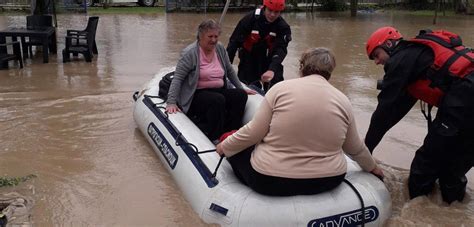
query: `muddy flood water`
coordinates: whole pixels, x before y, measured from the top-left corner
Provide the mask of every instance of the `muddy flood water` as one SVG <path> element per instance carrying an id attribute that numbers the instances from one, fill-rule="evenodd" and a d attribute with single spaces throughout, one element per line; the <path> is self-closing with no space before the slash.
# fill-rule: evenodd
<path id="1" fill-rule="evenodd" d="M 0 70 L 0 176 L 24 176 L 35 173 L 36 177 L 15 187 L 1 187 L 0 194 L 15 191 L 32 198 L 34 202 L 30 223 L 35 226 L 207 226 L 193 211 L 134 122 L 132 116 L 133 105 L 132 94 L 143 86 L 161 68 L 175 65 L 181 49 L 194 40 L 197 24 L 208 16 L 217 20 L 221 14 L 172 14 L 158 13 L 142 15 L 100 15 L 97 37 L 99 55 L 90 64 L 81 59 L 63 64 L 61 54 L 51 55 L 49 64 L 42 64 L 41 53 L 27 60 L 22 70 L 11 64 L 9 70 Z M 448 29 L 461 35 L 465 44 L 474 48 L 474 17 L 441 17 L 435 27 L 430 16 L 414 16 L 386 13 L 361 14 L 356 18 L 350 18 L 348 14 L 304 13 L 288 13 L 283 15 L 292 27 L 293 35 L 285 65 L 285 78 L 296 78 L 299 55 L 309 47 L 324 46 L 333 50 L 337 60 L 337 66 L 330 81 L 350 98 L 354 108 L 361 137 L 365 136 L 371 115 L 377 103 L 376 80 L 382 77 L 384 70 L 368 60 L 365 54 L 365 41 L 371 32 L 382 25 L 395 25 L 407 37 L 413 37 L 420 28 Z M 387 178 L 385 182 L 391 193 L 394 213 L 387 223 L 388 226 L 474 226 L 474 175 L 472 170 L 468 175 L 470 180 L 468 193 L 462 203 L 455 202 L 450 206 L 442 202 L 439 190 L 428 197 L 422 197 L 409 201 L 407 189 L 408 170 L 415 151 L 420 146 L 426 131 L 426 123 L 417 105 L 406 117 L 387 134 L 373 154 L 382 162 Z M 87 15 L 58 15 L 58 54 L 64 47 L 64 37 L 67 29 L 83 29 L 87 20 Z M 230 33 L 242 14 L 232 13 L 225 17 L 221 41 L 226 45 Z M 0 15 L 0 30 L 9 26 L 25 26 L 25 15 Z"/>

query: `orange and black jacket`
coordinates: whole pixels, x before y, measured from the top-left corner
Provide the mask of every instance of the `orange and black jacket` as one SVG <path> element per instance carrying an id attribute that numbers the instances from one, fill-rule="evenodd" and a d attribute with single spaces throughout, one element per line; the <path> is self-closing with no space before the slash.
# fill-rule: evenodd
<path id="1" fill-rule="evenodd" d="M 259 9 L 253 11 L 245 16 L 239 21 L 230 38 L 227 50 L 230 60 L 232 63 L 238 50 L 246 52 L 251 52 L 251 54 L 246 56 L 261 57 L 266 57 L 269 61 L 268 69 L 276 71 L 283 61 L 287 54 L 287 48 L 288 44 L 291 40 L 291 28 L 281 16 L 271 23 L 266 20 L 264 14 L 263 9 Z M 244 48 L 244 43 L 249 40 L 253 30 L 258 32 L 259 39 L 255 42 L 251 42 L 251 48 Z"/>
<path id="2" fill-rule="evenodd" d="M 371 152 L 373 151 L 387 131 L 401 120 L 409 111 L 418 100 L 408 93 L 407 87 L 417 80 L 426 77 L 428 71 L 434 60 L 434 54 L 430 47 L 420 44 L 413 43 L 401 40 L 395 50 L 390 54 L 390 58 L 384 66 L 385 76 L 384 74 L 381 90 L 378 96 L 378 104 L 375 111 L 372 116 L 369 128 L 365 139 L 365 143 Z"/>

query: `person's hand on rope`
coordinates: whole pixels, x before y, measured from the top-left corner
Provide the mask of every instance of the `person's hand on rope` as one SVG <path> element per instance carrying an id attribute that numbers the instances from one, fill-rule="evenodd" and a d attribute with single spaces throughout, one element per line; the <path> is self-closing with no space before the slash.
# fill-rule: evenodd
<path id="1" fill-rule="evenodd" d="M 173 113 L 181 112 L 181 111 L 177 105 L 175 104 L 168 104 L 166 107 L 166 112 L 170 114 L 175 114 Z"/>
<path id="2" fill-rule="evenodd" d="M 218 156 L 224 157 L 225 155 L 223 151 L 222 144 L 223 143 L 220 143 L 216 145 L 216 152 L 220 155 Z"/>
<path id="3" fill-rule="evenodd" d="M 225 157 L 225 155 L 222 147 L 222 143 L 226 138 L 230 136 L 236 132 L 238 131 L 236 130 L 232 130 L 227 132 L 226 132 L 221 135 L 219 139 L 220 143 L 216 145 L 216 151 L 221 157 Z"/>
<path id="4" fill-rule="evenodd" d="M 373 174 L 381 180 L 383 181 L 384 178 L 384 174 L 381 168 L 377 166 L 370 172 Z"/>
<path id="5" fill-rule="evenodd" d="M 254 90 L 250 89 L 244 89 L 247 94 L 250 95 L 254 95 L 258 93 Z"/>
<path id="6" fill-rule="evenodd" d="M 261 79 L 262 82 L 269 82 L 273 79 L 274 75 L 274 72 L 270 70 L 267 70 L 266 72 L 262 74 Z"/>

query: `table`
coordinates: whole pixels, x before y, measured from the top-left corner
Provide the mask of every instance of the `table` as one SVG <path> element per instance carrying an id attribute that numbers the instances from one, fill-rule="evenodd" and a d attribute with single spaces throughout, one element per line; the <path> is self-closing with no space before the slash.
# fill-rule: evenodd
<path id="1" fill-rule="evenodd" d="M 43 63 L 49 63 L 49 51 L 54 54 L 56 54 L 57 50 L 56 31 L 54 27 L 44 27 L 40 28 L 28 29 L 25 27 L 10 27 L 0 31 L 0 42 L 5 42 L 5 37 L 11 37 L 13 41 L 17 41 L 17 37 L 21 37 L 23 43 L 26 37 L 35 38 L 41 40 L 43 49 Z M 23 48 L 23 53 L 29 51 Z"/>

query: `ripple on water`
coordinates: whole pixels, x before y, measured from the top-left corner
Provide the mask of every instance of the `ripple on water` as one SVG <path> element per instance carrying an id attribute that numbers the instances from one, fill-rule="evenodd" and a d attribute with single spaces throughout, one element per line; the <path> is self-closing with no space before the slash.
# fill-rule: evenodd
<path id="1" fill-rule="evenodd" d="M 392 167 L 381 163 L 385 176 L 385 184 L 390 192 L 392 199 L 392 215 L 387 221 L 386 225 L 391 226 L 474 226 L 474 202 L 471 198 L 474 193 L 473 190 L 468 188 L 463 202 L 454 202 L 450 205 L 442 201 L 441 193 L 437 184 L 432 193 L 428 196 L 421 196 L 411 200 L 409 199 L 408 186 L 408 182 L 409 170 Z"/>

